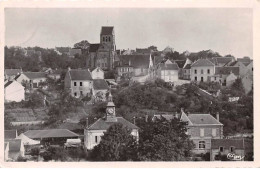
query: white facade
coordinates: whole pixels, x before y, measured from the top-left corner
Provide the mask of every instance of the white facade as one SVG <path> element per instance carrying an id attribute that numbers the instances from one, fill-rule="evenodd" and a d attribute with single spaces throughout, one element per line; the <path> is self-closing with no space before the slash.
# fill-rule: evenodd
<path id="1" fill-rule="evenodd" d="M 162 79 L 166 82 L 175 82 L 179 80 L 178 75 L 178 70 L 161 70 L 160 77 Z"/>
<path id="2" fill-rule="evenodd" d="M 215 73 L 215 66 L 199 66 L 193 67 L 192 65 L 191 70 L 191 81 L 204 82 L 210 81 L 209 80 L 208 76 L 213 76 Z"/>
<path id="3" fill-rule="evenodd" d="M 99 67 L 98 67 L 94 69 L 91 73 L 93 79 L 104 79 L 104 71 Z"/>
<path id="4" fill-rule="evenodd" d="M 74 97 L 78 98 L 82 96 L 87 96 L 85 95 L 91 94 L 91 92 L 93 88 L 93 81 L 89 80 L 72 80 L 70 84 L 71 84 L 71 95 Z"/>
<path id="5" fill-rule="evenodd" d="M 12 83 L 6 87 L 5 87 L 4 91 L 5 91 L 4 97 L 5 95 L 5 101 L 8 102 L 14 101 L 17 102 L 22 102 L 20 101 L 25 100 L 25 92 L 24 88 L 20 83 L 16 81 L 12 81 Z"/>

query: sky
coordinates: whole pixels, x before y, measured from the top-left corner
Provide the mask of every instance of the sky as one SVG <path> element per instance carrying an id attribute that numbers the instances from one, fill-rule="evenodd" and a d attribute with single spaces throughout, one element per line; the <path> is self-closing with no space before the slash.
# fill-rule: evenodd
<path id="1" fill-rule="evenodd" d="M 196 52 L 209 49 L 218 52 L 222 55 L 232 54 L 236 57 L 241 57 L 248 56 L 252 58 L 253 50 L 253 39 L 252 10 L 245 8 L 160 8 L 155 9 L 147 8 L 112 8 L 65 8 L 5 8 L 5 44 L 8 46 L 17 46 L 28 47 L 39 46 L 45 48 L 51 48 L 63 46 L 72 46 L 76 43 L 82 40 L 87 40 L 91 43 L 99 43 L 99 39 L 100 31 L 102 26 L 114 26 L 115 32 L 116 49 L 126 49 L 145 48 L 154 45 L 158 47 L 158 50 L 163 50 L 167 45 L 181 53 L 187 50 L 190 52 Z"/>

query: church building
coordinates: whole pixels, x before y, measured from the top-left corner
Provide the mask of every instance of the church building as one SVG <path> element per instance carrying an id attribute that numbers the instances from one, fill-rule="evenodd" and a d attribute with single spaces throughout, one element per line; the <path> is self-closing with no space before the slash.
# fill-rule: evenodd
<path id="1" fill-rule="evenodd" d="M 116 123 L 120 123 L 127 128 L 131 130 L 131 134 L 132 134 L 138 142 L 139 138 L 139 128 L 135 125 L 128 121 L 122 117 L 117 117 L 116 115 L 115 106 L 113 102 L 111 93 L 110 93 L 108 98 L 108 102 L 106 108 L 106 113 L 104 117 L 99 119 L 91 125 L 84 130 L 84 143 L 85 149 L 92 149 L 95 147 L 94 146 L 98 145 L 101 140 L 101 136 L 103 136 L 107 129 L 112 125 Z"/>
<path id="2" fill-rule="evenodd" d="M 112 26 L 104 26 L 101 28 L 100 37 L 100 43 L 96 44 L 90 44 L 89 51 L 89 57 L 90 67 L 93 68 L 99 67 L 103 69 L 104 70 L 112 70 L 114 67 L 114 62 L 117 54 L 116 51 L 115 38 L 114 27 Z"/>

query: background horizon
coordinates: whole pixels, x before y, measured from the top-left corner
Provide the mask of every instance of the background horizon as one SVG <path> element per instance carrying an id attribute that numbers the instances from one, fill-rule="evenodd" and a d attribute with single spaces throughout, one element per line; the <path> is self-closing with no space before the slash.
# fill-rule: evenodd
<path id="1" fill-rule="evenodd" d="M 245 8 L 225 8 L 189 8 L 155 9 L 141 8 L 137 9 L 123 8 L 90 8 L 80 9 L 72 8 L 68 9 L 56 8 L 51 9 L 37 8 L 5 8 L 5 45 L 10 46 L 32 47 L 37 46 L 45 48 L 65 47 L 69 46 L 72 47 L 76 43 L 86 39 L 90 43 L 99 43 L 99 39 L 100 31 L 102 26 L 114 26 L 115 32 L 115 38 L 117 49 L 127 49 L 146 48 L 152 45 L 157 46 L 159 51 L 168 46 L 181 53 L 184 51 L 195 52 L 211 49 L 223 56 L 230 54 L 238 58 L 246 56 L 253 58 L 253 39 L 252 10 Z"/>

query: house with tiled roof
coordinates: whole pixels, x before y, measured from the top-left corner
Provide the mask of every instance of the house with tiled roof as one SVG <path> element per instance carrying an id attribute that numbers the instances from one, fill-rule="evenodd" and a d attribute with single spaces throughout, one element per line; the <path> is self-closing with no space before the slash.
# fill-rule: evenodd
<path id="1" fill-rule="evenodd" d="M 12 81 L 7 81 L 4 85 L 4 98 L 5 102 L 22 102 L 20 101 L 25 100 L 25 87 L 18 82 L 14 80 Z"/>
<path id="2" fill-rule="evenodd" d="M 191 81 L 200 82 L 208 82 L 209 80 L 209 76 L 210 76 L 214 75 L 215 71 L 215 64 L 210 61 L 211 60 L 205 59 L 199 59 L 192 64 L 191 65 Z"/>
<path id="3" fill-rule="evenodd" d="M 248 71 L 247 65 L 246 67 L 245 64 L 241 63 L 243 62 L 237 61 L 233 61 L 235 62 L 230 62 L 225 65 L 226 66 L 239 67 L 239 74 L 240 76 L 244 76 Z"/>
<path id="4" fill-rule="evenodd" d="M 174 64 L 175 63 L 178 65 L 179 69 L 179 79 L 183 79 L 188 80 L 190 79 L 190 66 L 193 62 L 188 58 L 185 59 L 187 60 L 174 60 Z"/>
<path id="5" fill-rule="evenodd" d="M 88 126 L 88 124 L 87 122 L 87 126 L 84 130 L 84 143 L 85 149 L 92 149 L 95 147 L 94 146 L 98 145 L 101 140 L 101 138 L 110 126 L 111 126 L 116 123 L 120 123 L 121 124 L 128 129 L 131 130 L 131 134 L 132 134 L 138 142 L 139 138 L 139 128 L 134 124 L 121 117 L 116 116 L 115 106 L 112 99 L 112 95 L 110 94 L 109 93 L 108 104 L 107 102 L 106 112 L 105 116 L 102 118 L 100 118 L 92 124 Z"/>
<path id="6" fill-rule="evenodd" d="M 80 97 L 91 96 L 92 92 L 91 93 L 93 86 L 93 80 L 90 71 L 85 69 L 71 69 L 69 68 L 66 74 L 64 81 L 65 89 L 70 91 L 71 92 L 71 96 L 78 98 Z"/>
<path id="7" fill-rule="evenodd" d="M 93 79 L 93 94 L 95 98 L 96 103 L 98 101 L 106 101 L 106 94 L 108 93 L 109 89 L 108 82 L 107 84 L 106 80 L 102 79 Z"/>
<path id="8" fill-rule="evenodd" d="M 228 154 L 232 154 L 238 156 L 240 156 L 242 161 L 245 159 L 241 157 L 244 157 L 245 155 L 245 144 L 244 139 L 211 139 L 211 145 L 210 156 L 210 160 L 213 161 L 221 160 L 221 156 L 228 156 Z M 229 155 L 229 160 L 236 160 L 230 156 Z"/>
<path id="9" fill-rule="evenodd" d="M 19 156 L 24 157 L 25 155 L 24 153 L 25 151 L 23 143 L 21 139 L 8 139 L 10 140 L 5 140 L 6 148 L 8 145 L 8 159 L 6 160 L 12 160 L 17 161 L 17 160 Z"/>
<path id="10" fill-rule="evenodd" d="M 227 64 L 228 63 L 236 61 L 235 60 L 235 58 L 233 57 L 214 57 L 207 60 L 210 60 L 213 64 L 214 62 L 215 66 L 217 66 L 221 67 Z"/>
<path id="11" fill-rule="evenodd" d="M 178 63 L 172 63 L 169 59 L 163 63 L 161 63 L 158 65 L 157 72 L 157 77 L 165 81 L 166 82 L 173 83 L 178 81 L 179 79 L 179 74 L 178 76 L 179 68 L 177 64 Z"/>
<path id="12" fill-rule="evenodd" d="M 188 131 L 188 135 L 190 135 L 190 139 L 194 142 L 195 146 L 193 150 L 194 154 L 198 154 L 210 152 L 211 148 L 211 140 L 214 139 L 222 139 L 223 137 L 223 124 L 219 122 L 219 117 L 218 113 L 216 118 L 209 114 L 194 114 L 186 113 L 183 111 L 181 111 L 181 121 L 183 121 L 188 123 L 187 127 Z"/>
<path id="13" fill-rule="evenodd" d="M 5 79 L 10 80 L 12 80 L 18 75 L 22 72 L 22 69 L 5 69 L 4 73 Z"/>
<path id="14" fill-rule="evenodd" d="M 20 83 L 24 83 L 30 87 L 28 88 L 30 88 L 34 89 L 39 88 L 40 84 L 41 83 L 46 81 L 47 77 L 46 73 L 44 72 L 22 72 L 21 74 L 15 77 L 15 80 Z"/>
<path id="15" fill-rule="evenodd" d="M 184 66 L 183 71 L 183 79 L 188 80 L 190 80 L 191 74 L 191 64 L 188 64 Z"/>
<path id="16" fill-rule="evenodd" d="M 246 67 L 252 60 L 248 57 L 244 57 L 242 58 L 237 58 L 237 61 L 243 63 Z"/>
<path id="17" fill-rule="evenodd" d="M 117 54 L 115 40 L 114 26 L 104 26 L 101 28 L 100 37 L 100 43 L 98 44 L 90 44 L 89 53 L 90 67 L 93 68 L 100 67 L 104 70 L 111 70 L 114 68 L 114 64 Z"/>

